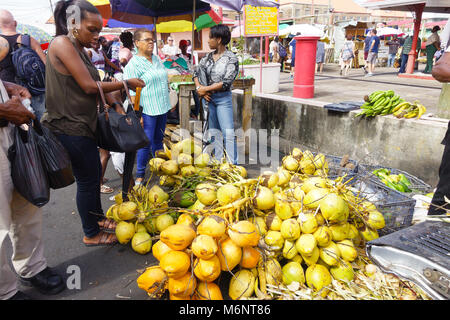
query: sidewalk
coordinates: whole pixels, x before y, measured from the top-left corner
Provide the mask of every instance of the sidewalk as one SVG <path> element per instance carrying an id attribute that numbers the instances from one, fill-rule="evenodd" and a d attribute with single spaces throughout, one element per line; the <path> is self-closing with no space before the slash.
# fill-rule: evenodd
<path id="1" fill-rule="evenodd" d="M 363 101 L 364 96 L 376 90 L 387 90 L 392 89 L 404 99 L 411 102 L 418 100 L 427 107 L 427 113 L 435 113 L 436 111 L 442 84 L 435 80 L 399 77 L 397 73 L 398 69 L 390 68 L 376 68 L 374 76 L 365 78 L 363 69 L 350 69 L 348 76 L 344 77 L 339 75 L 339 66 L 336 64 L 326 64 L 323 70 L 323 74 L 317 74 L 315 78 L 315 94 L 314 99 L 329 103 L 347 101 Z M 274 94 L 293 97 L 293 82 L 287 72 L 280 73 L 280 83 L 279 92 Z"/>

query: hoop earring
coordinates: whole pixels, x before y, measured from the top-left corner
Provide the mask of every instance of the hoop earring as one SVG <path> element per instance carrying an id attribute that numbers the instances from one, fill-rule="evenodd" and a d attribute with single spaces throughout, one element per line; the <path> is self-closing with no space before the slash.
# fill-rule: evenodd
<path id="1" fill-rule="evenodd" d="M 79 34 L 77 29 L 73 29 L 72 34 L 75 39 L 78 39 L 78 36 Z"/>

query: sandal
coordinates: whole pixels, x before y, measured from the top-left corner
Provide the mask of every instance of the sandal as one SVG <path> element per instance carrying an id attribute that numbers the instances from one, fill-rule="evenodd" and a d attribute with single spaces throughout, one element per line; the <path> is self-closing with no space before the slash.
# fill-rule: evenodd
<path id="1" fill-rule="evenodd" d="M 100 191 L 101 193 L 105 194 L 109 194 L 114 192 L 114 189 L 108 186 L 103 184 L 102 186 L 101 184 Z"/>
<path id="2" fill-rule="evenodd" d="M 115 229 L 117 225 L 117 224 L 114 220 L 106 218 L 98 222 L 99 225 L 101 230 L 107 232 L 111 233 L 115 233 Z"/>
<path id="3" fill-rule="evenodd" d="M 97 238 L 96 242 L 90 243 L 85 242 L 89 238 L 85 237 L 83 238 L 83 242 L 85 246 L 89 247 L 100 246 L 108 246 L 116 244 L 118 241 L 115 235 L 115 234 L 108 233 L 103 231 L 100 231 L 99 235 L 101 235 Z"/>

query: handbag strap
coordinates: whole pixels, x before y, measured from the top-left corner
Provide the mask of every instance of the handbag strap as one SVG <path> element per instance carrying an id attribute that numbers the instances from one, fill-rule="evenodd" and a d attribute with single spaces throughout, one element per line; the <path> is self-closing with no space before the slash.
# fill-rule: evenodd
<path id="1" fill-rule="evenodd" d="M 129 90 L 127 83 L 127 81 L 123 80 L 122 83 L 123 81 L 124 88 L 126 92 L 127 97 L 129 105 L 129 107 L 133 108 L 133 105 L 132 100 L 130 95 Z"/>
<path id="2" fill-rule="evenodd" d="M 100 84 L 100 81 L 96 81 L 96 84 L 99 90 L 100 95 L 102 104 L 103 104 L 104 112 L 107 113 L 108 113 L 108 109 L 111 107 L 107 104 L 103 90 Z M 98 113 L 100 113 L 100 109 L 99 105 L 97 105 L 97 109 Z"/>

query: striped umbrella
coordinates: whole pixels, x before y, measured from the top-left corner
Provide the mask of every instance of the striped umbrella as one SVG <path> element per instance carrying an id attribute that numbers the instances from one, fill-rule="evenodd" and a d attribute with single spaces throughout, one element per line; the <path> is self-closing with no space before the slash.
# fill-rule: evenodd
<path id="1" fill-rule="evenodd" d="M 50 42 L 53 38 L 53 36 L 52 36 L 42 29 L 38 27 L 30 25 L 18 23 L 17 28 L 16 27 L 17 32 L 23 34 L 27 34 L 34 38 L 35 40 L 41 44 L 45 44 Z"/>

